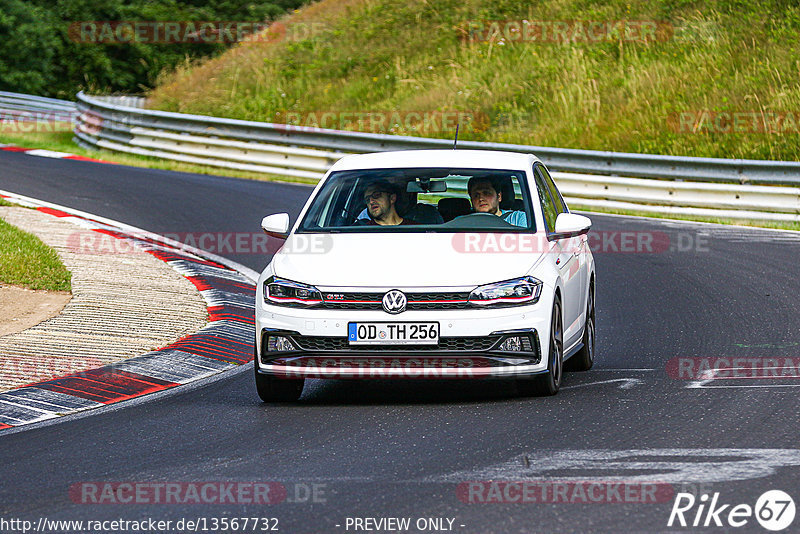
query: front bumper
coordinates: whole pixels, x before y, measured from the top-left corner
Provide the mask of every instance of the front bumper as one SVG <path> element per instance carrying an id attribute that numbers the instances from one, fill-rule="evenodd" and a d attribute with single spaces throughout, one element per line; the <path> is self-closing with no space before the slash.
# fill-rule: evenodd
<path id="1" fill-rule="evenodd" d="M 347 339 L 347 322 L 377 322 L 398 319 L 381 311 L 337 312 L 295 309 L 263 305 L 257 311 L 256 364 L 259 373 L 274 376 L 305 378 L 502 378 L 531 376 L 546 373 L 546 353 L 539 339 L 549 339 L 549 314 L 541 317 L 540 309 L 549 309 L 549 304 L 540 304 L 512 309 L 453 311 L 419 311 L 402 313 L 402 321 L 437 321 L 441 324 L 439 345 L 415 346 L 349 346 Z M 296 350 L 279 352 L 269 351 L 268 336 L 283 336 L 290 340 Z M 508 336 L 520 336 L 529 339 L 521 351 L 503 351 L 498 348 Z"/>
<path id="2" fill-rule="evenodd" d="M 539 340 L 549 340 L 553 293 L 544 291 L 537 303 L 515 307 L 448 310 L 410 310 L 393 315 L 380 310 L 339 310 L 284 307 L 264 302 L 261 290 L 261 283 L 256 296 L 256 364 L 258 373 L 274 376 L 320 378 L 502 378 L 531 376 L 547 373 L 548 344 Z M 438 322 L 440 326 L 440 342 L 438 346 L 388 346 L 350 347 L 347 341 L 349 322 L 383 322 L 387 321 L 412 322 Z M 284 333 L 300 342 L 295 345 L 299 350 L 288 353 L 271 353 L 266 348 L 264 335 L 271 332 Z M 532 343 L 530 353 L 497 351 L 503 336 L 515 332 L 523 332 L 529 335 Z"/>
<path id="3" fill-rule="evenodd" d="M 463 360 L 455 358 L 427 361 L 423 360 L 417 364 L 413 363 L 414 357 L 400 362 L 394 362 L 390 360 L 381 360 L 386 366 L 378 365 L 366 358 L 361 363 L 352 360 L 333 365 L 327 359 L 316 360 L 312 358 L 303 361 L 265 364 L 259 364 L 258 373 L 290 379 L 298 378 L 348 379 L 352 378 L 435 379 L 500 379 L 529 377 L 548 373 L 548 370 L 537 365 L 522 365 L 502 367 L 474 367 L 462 364 Z"/>

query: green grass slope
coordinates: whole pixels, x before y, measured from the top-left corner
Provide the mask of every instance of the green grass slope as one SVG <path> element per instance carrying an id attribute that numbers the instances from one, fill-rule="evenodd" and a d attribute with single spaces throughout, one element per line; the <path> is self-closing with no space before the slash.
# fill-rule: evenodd
<path id="1" fill-rule="evenodd" d="M 54 250 L 46 245 L 34 235 L 19 229 L 0 219 L 0 284 L 11 284 L 36 290 L 65 291 L 71 291 L 71 274 L 65 267 Z M 10 206 L 8 202 L 0 199 L 0 206 Z"/>
<path id="2" fill-rule="evenodd" d="M 165 76 L 151 93 L 150 108 L 274 122 L 292 118 L 307 126 L 328 111 L 334 119 L 325 126 L 363 130 L 345 112 L 365 111 L 389 117 L 394 112 L 462 111 L 478 119 L 475 128 L 467 128 L 461 138 L 562 147 L 714 157 L 798 160 L 800 151 L 800 6 L 794 1 L 747 2 L 736 0 L 687 1 L 547 0 L 536 3 L 518 0 L 321 0 L 282 20 L 287 32 L 257 42 L 243 43 L 212 60 L 185 66 Z M 562 23 L 571 28 L 566 38 L 519 42 L 511 32 L 476 31 L 490 21 L 524 21 L 552 30 Z M 581 35 L 577 23 L 613 23 L 627 20 L 633 27 L 654 26 L 656 31 L 643 37 L 612 32 L 598 41 Z M 453 137 L 449 128 L 418 129 L 402 122 L 386 131 L 401 134 Z"/>

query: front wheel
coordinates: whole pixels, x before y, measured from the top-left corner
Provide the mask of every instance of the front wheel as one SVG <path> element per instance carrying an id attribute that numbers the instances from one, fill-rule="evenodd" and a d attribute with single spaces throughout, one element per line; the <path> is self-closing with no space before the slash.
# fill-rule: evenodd
<path id="1" fill-rule="evenodd" d="M 284 378 L 268 375 L 258 373 L 258 362 L 254 361 L 256 389 L 261 400 L 265 402 L 290 402 L 297 401 L 301 396 L 305 380 L 302 378 Z M 259 356 L 256 350 L 256 358 Z"/>
<path id="2" fill-rule="evenodd" d="M 553 306 L 551 323 L 547 373 L 530 378 L 517 380 L 517 389 L 523 396 L 551 396 L 557 394 L 561 385 L 563 365 L 563 335 L 561 305 L 557 297 Z"/>

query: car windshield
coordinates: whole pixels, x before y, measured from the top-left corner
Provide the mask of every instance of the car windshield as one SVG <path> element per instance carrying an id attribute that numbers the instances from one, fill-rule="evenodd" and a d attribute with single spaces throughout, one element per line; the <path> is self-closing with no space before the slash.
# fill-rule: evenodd
<path id="1" fill-rule="evenodd" d="M 398 232 L 439 231 L 443 232 L 480 231 L 507 232 L 536 231 L 523 171 L 492 170 L 482 169 L 414 168 L 408 169 L 378 169 L 343 171 L 332 173 L 317 194 L 298 228 L 298 232 L 360 232 L 391 231 Z"/>

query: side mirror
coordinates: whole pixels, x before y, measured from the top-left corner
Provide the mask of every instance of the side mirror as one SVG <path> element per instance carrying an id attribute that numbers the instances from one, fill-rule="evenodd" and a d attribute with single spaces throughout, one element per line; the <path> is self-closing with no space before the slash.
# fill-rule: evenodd
<path id="1" fill-rule="evenodd" d="M 279 213 L 264 217 L 261 223 L 261 227 L 266 234 L 273 237 L 284 239 L 287 237 L 289 229 L 290 219 L 288 213 Z"/>
<path id="2" fill-rule="evenodd" d="M 559 239 L 572 237 L 588 233 L 592 223 L 589 218 L 581 215 L 570 213 L 562 213 L 557 216 L 555 227 L 555 231 L 548 236 L 549 239 Z"/>

